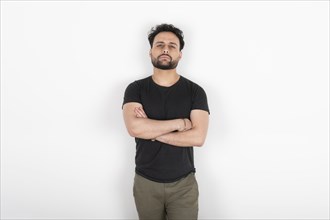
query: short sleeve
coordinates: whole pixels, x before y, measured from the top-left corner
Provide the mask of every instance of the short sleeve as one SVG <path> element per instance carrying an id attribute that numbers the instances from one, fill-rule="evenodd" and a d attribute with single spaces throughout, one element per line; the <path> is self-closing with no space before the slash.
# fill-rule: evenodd
<path id="1" fill-rule="evenodd" d="M 207 111 L 210 114 L 209 106 L 208 105 L 207 96 L 203 88 L 199 86 L 195 85 L 198 87 L 195 90 L 194 94 L 193 99 L 192 109 L 199 109 Z"/>
<path id="2" fill-rule="evenodd" d="M 131 102 L 136 102 L 141 103 L 140 92 L 139 86 L 137 82 L 136 81 L 128 85 L 125 91 L 123 101 L 122 108 L 124 104 Z"/>

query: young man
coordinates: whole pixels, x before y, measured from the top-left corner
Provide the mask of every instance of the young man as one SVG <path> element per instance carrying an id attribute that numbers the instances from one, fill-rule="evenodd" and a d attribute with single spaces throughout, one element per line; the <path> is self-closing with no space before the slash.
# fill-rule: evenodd
<path id="1" fill-rule="evenodd" d="M 198 213 L 198 187 L 195 175 L 193 148 L 202 146 L 205 140 L 208 128 L 209 112 L 206 94 L 200 86 L 177 73 L 176 68 L 182 56 L 182 50 L 184 46 L 183 34 L 181 30 L 169 24 L 162 24 L 151 29 L 148 38 L 151 48 L 149 53 L 153 67 L 153 74 L 146 78 L 135 81 L 126 88 L 123 104 L 123 116 L 128 132 L 136 140 L 136 155 L 135 160 L 136 164 L 133 193 L 138 214 L 140 219 L 164 220 L 183 219 L 197 219 Z"/>

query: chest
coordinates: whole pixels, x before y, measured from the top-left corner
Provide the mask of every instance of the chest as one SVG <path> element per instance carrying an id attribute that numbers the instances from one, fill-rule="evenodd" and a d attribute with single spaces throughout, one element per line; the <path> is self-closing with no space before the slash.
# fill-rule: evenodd
<path id="1" fill-rule="evenodd" d="M 143 107 L 148 117 L 152 119 L 162 120 L 166 120 L 178 118 L 189 118 L 192 105 L 192 96 L 191 91 L 187 88 L 183 87 L 165 88 L 154 87 L 150 87 L 141 91 L 141 99 Z"/>

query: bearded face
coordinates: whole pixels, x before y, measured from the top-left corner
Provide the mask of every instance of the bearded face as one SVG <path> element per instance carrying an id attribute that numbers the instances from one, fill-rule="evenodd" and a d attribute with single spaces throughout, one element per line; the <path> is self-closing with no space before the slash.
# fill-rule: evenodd
<path id="1" fill-rule="evenodd" d="M 164 70 L 169 70 L 174 69 L 177 67 L 178 63 L 181 58 L 182 54 L 180 50 L 180 44 L 179 40 L 177 36 L 171 32 L 161 32 L 155 36 L 154 40 L 153 45 L 150 51 L 150 55 L 151 61 L 154 67 L 157 68 Z"/>
<path id="2" fill-rule="evenodd" d="M 166 54 L 163 54 L 156 57 L 151 56 L 151 61 L 154 67 L 157 68 L 164 70 L 166 70 L 175 69 L 177 67 L 179 60 L 180 59 L 173 60 L 171 56 Z"/>

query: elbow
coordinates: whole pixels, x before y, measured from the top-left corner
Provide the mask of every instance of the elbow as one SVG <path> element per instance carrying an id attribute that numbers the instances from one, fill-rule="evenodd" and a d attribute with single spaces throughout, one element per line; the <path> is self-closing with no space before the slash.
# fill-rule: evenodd
<path id="1" fill-rule="evenodd" d="M 200 142 L 199 142 L 195 144 L 195 147 L 202 147 L 204 143 Z"/>
<path id="2" fill-rule="evenodd" d="M 129 135 L 132 137 L 136 137 L 136 135 L 132 130 L 128 130 Z"/>
<path id="3" fill-rule="evenodd" d="M 198 138 L 196 141 L 195 145 L 194 146 L 198 147 L 202 147 L 204 145 L 205 139 L 206 138 Z"/>
<path id="4" fill-rule="evenodd" d="M 193 146 L 200 147 L 202 147 L 204 145 L 206 138 L 207 134 L 205 130 L 199 129 L 194 129 L 194 133 L 192 133 Z"/>
<path id="5" fill-rule="evenodd" d="M 132 127 L 131 128 L 127 128 L 127 130 L 128 132 L 131 137 L 138 137 L 139 133 L 136 128 Z"/>

